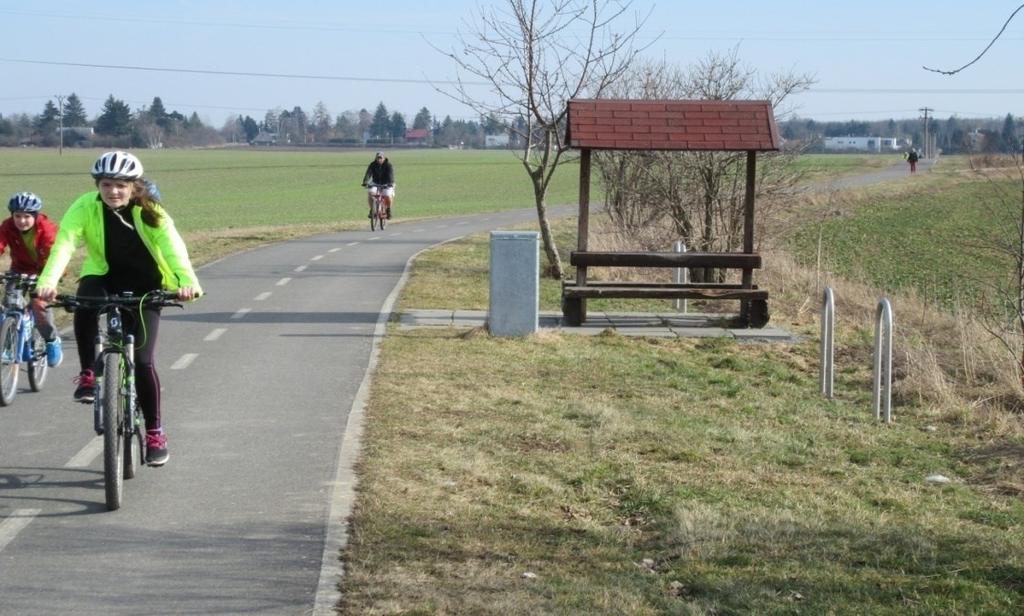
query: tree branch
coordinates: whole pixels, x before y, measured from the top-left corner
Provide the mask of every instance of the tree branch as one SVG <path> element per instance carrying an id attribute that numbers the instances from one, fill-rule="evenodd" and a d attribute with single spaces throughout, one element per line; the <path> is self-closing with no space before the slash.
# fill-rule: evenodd
<path id="1" fill-rule="evenodd" d="M 982 51 L 977 57 L 963 66 L 954 70 L 948 71 L 930 68 L 926 66 L 922 66 L 923 69 L 932 72 L 948 75 L 953 75 L 967 68 L 975 63 L 983 57 L 999 38 L 1003 33 L 1010 22 L 1015 16 L 1019 12 L 1024 8 L 1024 3 L 1013 11 L 999 31 L 992 40 Z"/>

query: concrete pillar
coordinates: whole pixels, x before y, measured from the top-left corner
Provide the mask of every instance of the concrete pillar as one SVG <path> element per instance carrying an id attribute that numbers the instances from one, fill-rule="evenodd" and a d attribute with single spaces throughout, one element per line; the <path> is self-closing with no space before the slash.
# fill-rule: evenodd
<path id="1" fill-rule="evenodd" d="M 490 291 L 488 327 L 491 334 L 497 336 L 524 336 L 537 332 L 539 320 L 539 232 L 512 232 L 496 231 L 491 233 L 490 248 Z"/>

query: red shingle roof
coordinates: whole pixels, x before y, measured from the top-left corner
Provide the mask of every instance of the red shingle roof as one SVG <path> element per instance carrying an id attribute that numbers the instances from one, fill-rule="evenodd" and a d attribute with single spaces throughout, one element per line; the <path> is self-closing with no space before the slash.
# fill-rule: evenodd
<path id="1" fill-rule="evenodd" d="M 568 126 L 566 138 L 570 147 L 582 149 L 763 151 L 778 150 L 781 145 L 771 106 L 768 101 L 711 100 L 641 100 L 575 99 L 568 102 Z"/>

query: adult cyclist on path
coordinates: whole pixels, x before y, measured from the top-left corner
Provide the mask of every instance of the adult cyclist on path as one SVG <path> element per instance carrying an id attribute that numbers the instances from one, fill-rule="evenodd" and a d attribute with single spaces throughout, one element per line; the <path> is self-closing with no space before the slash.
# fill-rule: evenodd
<path id="1" fill-rule="evenodd" d="M 362 187 L 368 187 L 368 205 L 372 215 L 373 197 L 379 190 L 383 196 L 387 219 L 391 219 L 391 208 L 394 198 L 394 171 L 392 165 L 382 152 L 376 152 L 374 160 L 369 164 L 362 181 Z"/>

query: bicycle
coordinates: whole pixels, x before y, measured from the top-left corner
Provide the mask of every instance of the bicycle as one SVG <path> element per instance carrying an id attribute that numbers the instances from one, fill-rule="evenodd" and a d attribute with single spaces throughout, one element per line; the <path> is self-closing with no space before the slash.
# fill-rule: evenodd
<path id="1" fill-rule="evenodd" d="M 25 365 L 31 391 L 36 392 L 40 391 L 46 378 L 48 367 L 46 356 L 46 342 L 35 326 L 35 320 L 29 298 L 35 287 L 37 276 L 11 272 L 7 272 L 0 278 L 4 283 L 5 292 L 3 300 L 3 321 L 0 327 L 0 406 L 9 406 L 16 396 L 21 364 Z"/>
<path id="2" fill-rule="evenodd" d="M 387 220 L 387 207 L 384 201 L 384 190 L 391 187 L 391 185 L 371 184 L 366 185 L 370 189 L 378 189 L 371 192 L 372 203 L 370 213 L 370 219 L 371 231 L 378 227 L 381 231 L 385 228 Z"/>
<path id="3" fill-rule="evenodd" d="M 154 291 L 140 297 L 128 292 L 106 297 L 90 297 L 71 295 L 58 295 L 53 305 L 72 311 L 80 308 L 97 310 L 106 320 L 96 339 L 96 360 L 93 368 L 97 389 L 93 404 L 94 430 L 104 437 L 104 475 L 105 495 L 107 510 L 119 509 L 123 501 L 123 481 L 135 477 L 139 464 L 146 454 L 144 421 L 137 400 L 134 370 L 135 336 L 124 333 L 122 310 L 136 307 L 140 312 L 147 307 L 183 307 L 177 300 L 176 292 Z"/>

